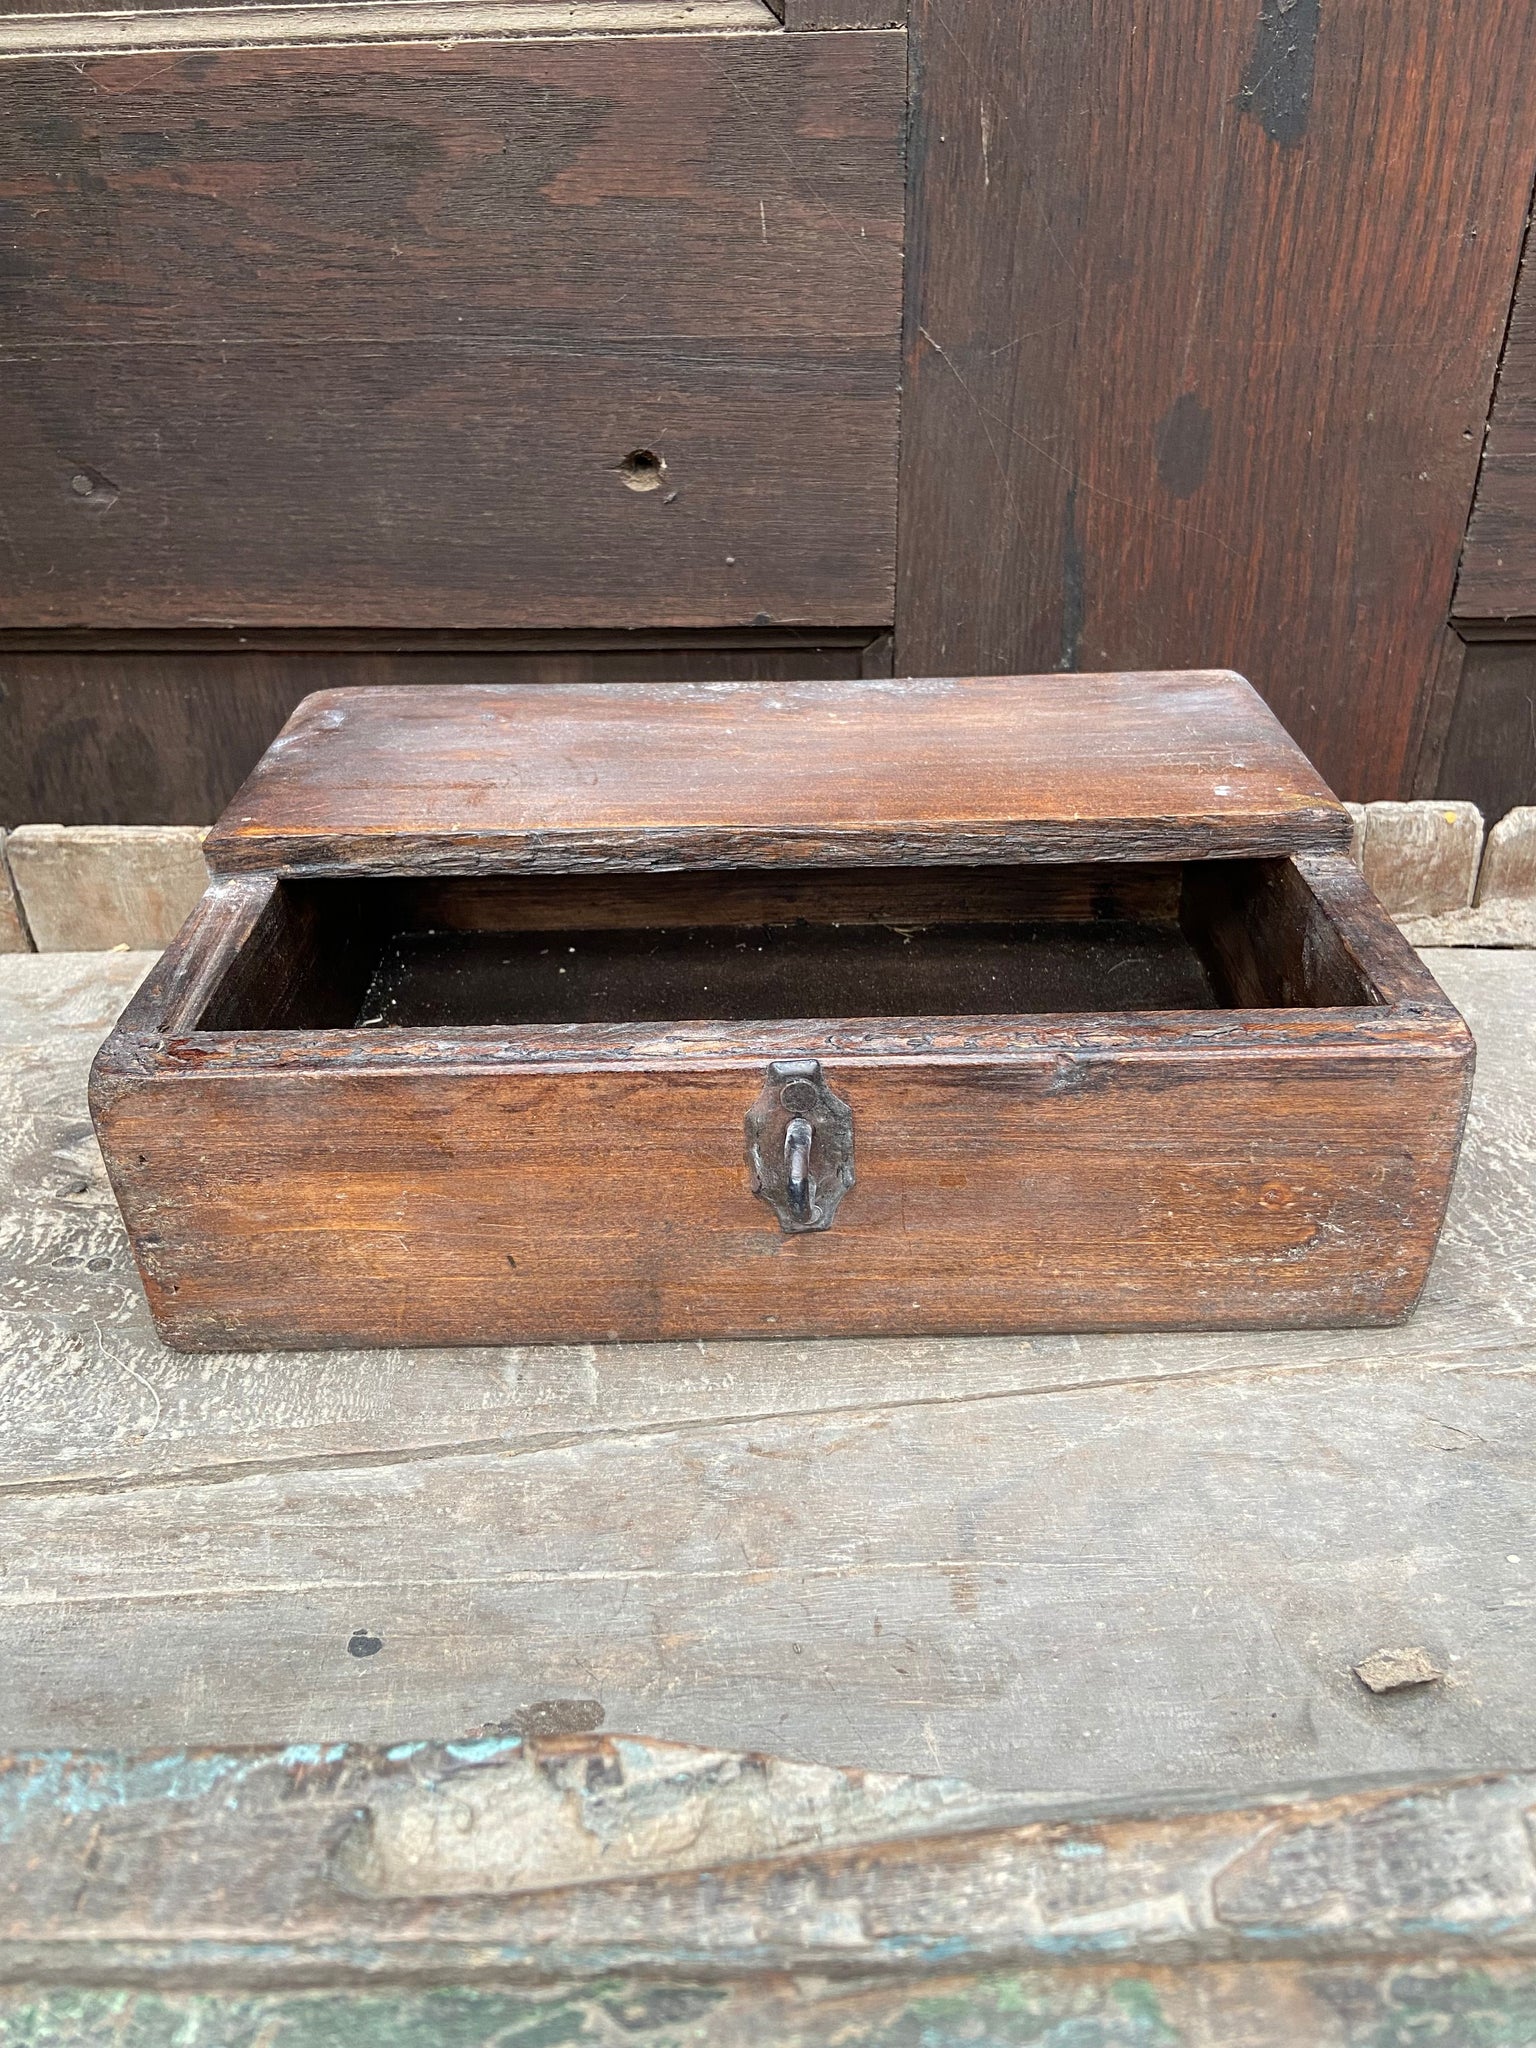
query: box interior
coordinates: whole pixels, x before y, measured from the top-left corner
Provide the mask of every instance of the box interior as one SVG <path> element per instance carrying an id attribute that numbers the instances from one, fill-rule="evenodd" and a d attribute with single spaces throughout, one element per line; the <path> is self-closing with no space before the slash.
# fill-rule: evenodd
<path id="1" fill-rule="evenodd" d="M 1047 1013 L 1373 1006 L 1382 1000 L 1304 879 L 1288 860 L 1173 863 L 586 875 L 285 880 L 205 1004 L 196 1028 L 211 1031 L 409 1029 L 740 1020 L 1021 1015 Z"/>

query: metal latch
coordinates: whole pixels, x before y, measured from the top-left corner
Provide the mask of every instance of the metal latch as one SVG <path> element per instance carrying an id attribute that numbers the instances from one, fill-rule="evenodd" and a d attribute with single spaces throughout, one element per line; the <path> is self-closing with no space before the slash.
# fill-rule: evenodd
<path id="1" fill-rule="evenodd" d="M 850 1106 L 829 1089 L 817 1060 L 772 1061 L 760 1095 L 746 1114 L 747 1157 L 753 1191 L 773 1208 L 785 1234 L 829 1229 L 844 1193 L 854 1184 L 852 1112 Z"/>

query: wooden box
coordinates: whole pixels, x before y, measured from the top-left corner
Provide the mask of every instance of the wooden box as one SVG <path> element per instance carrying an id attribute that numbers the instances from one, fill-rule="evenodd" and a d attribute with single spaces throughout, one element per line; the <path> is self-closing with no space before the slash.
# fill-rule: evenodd
<path id="1" fill-rule="evenodd" d="M 102 1049 L 92 1075 L 92 1112 L 157 1323 L 168 1343 L 193 1348 L 1352 1324 L 1398 1320 L 1418 1299 L 1447 1202 L 1472 1072 L 1471 1036 L 1350 863 L 1348 816 L 1241 677 L 1202 672 L 927 681 L 361 690 L 307 698 L 208 839 L 208 893 Z"/>

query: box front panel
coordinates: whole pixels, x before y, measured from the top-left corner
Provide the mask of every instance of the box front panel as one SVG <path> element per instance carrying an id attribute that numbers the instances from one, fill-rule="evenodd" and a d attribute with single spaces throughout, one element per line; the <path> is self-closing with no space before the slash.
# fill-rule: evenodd
<path id="1" fill-rule="evenodd" d="M 829 1061 L 824 1078 L 853 1111 L 855 1180 L 829 1229 L 788 1236 L 749 1184 L 743 1121 L 763 1085 L 767 1063 L 574 1071 L 303 1072 L 110 1080 L 97 1097 L 102 1135 L 161 1330 L 189 1348 L 927 1333 L 1351 1323 L 1397 1319 L 1418 1297 L 1448 1195 L 1470 1067 L 1463 1050 L 1418 1047 L 1150 1050 L 973 1062 Z"/>

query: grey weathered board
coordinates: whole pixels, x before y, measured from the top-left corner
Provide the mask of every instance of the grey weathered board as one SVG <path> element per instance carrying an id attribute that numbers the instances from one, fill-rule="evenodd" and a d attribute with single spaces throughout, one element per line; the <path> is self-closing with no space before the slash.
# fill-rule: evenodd
<path id="1" fill-rule="evenodd" d="M 83 1102 L 88 1057 L 146 964 L 144 957 L 16 957 L 0 981 L 0 1296 L 6 1323 L 0 1370 L 0 1744 L 106 1747 L 453 1735 L 551 1698 L 598 1700 L 610 1729 L 823 1762 L 956 1774 L 984 1786 L 1065 1799 L 1521 1765 L 1536 1747 L 1536 1534 L 1529 1523 L 1536 1459 L 1536 956 L 1460 953 L 1433 959 L 1481 1042 L 1478 1092 L 1452 1215 L 1423 1309 L 1396 1332 L 640 1347 L 188 1359 L 157 1346 L 104 1181 Z M 1376 1645 L 1423 1642 L 1450 1671 L 1445 1684 L 1398 1696 L 1368 1697 L 1349 1668 Z M 348 1647 L 358 1629 L 383 1646 L 362 1658 Z"/>
<path id="2" fill-rule="evenodd" d="M 953 1781 L 854 1772 L 594 1735 L 367 1748 L 311 1744 L 245 1752 L 176 1752 L 146 1757 L 37 1753 L 0 1760 L 0 1985 L 84 1982 L 212 1990 L 600 1979 L 622 1972 L 726 1978 L 809 1972 L 887 1982 L 936 1968 L 1191 1967 L 1236 1961 L 1366 1963 L 1434 1952 L 1451 1964 L 1531 1958 L 1536 1946 L 1536 1776 L 1525 1774 L 1299 1793 L 1237 1806 L 1041 1814 Z"/>

